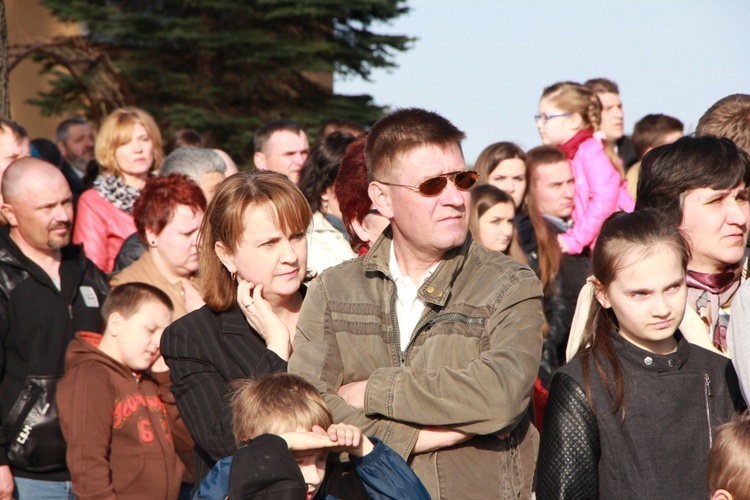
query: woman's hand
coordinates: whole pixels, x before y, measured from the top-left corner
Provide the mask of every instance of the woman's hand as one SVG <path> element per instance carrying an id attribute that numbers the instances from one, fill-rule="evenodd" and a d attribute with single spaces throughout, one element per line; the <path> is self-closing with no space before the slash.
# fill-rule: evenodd
<path id="1" fill-rule="evenodd" d="M 264 340 L 268 349 L 273 351 L 283 359 L 288 360 L 291 350 L 290 333 L 287 327 L 272 310 L 270 305 L 262 296 L 263 285 L 256 285 L 238 277 L 238 282 L 237 298 L 239 306 L 250 326 L 255 329 Z"/>

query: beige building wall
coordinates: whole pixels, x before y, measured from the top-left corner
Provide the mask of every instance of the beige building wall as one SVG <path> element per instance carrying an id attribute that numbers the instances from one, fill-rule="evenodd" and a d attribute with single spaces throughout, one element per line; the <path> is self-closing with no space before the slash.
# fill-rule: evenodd
<path id="1" fill-rule="evenodd" d="M 10 74 L 10 93 L 12 118 L 28 130 L 30 138 L 45 137 L 54 140 L 55 127 L 64 117 L 43 117 L 38 107 L 26 103 L 27 99 L 36 97 L 39 91 L 48 89 L 48 78 L 40 75 L 41 65 L 28 58 L 15 67 Z M 40 0 L 5 0 L 9 41 L 9 45 L 37 43 L 50 40 L 57 36 L 68 36 L 80 34 L 80 29 L 77 23 L 62 24 L 57 21 L 46 7 L 42 5 Z"/>

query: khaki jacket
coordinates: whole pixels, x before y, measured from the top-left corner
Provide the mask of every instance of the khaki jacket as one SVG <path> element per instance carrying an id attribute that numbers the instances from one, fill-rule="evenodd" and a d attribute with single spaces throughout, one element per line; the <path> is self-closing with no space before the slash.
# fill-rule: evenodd
<path id="1" fill-rule="evenodd" d="M 433 498 L 529 498 L 538 444 L 538 435 L 528 419 L 532 388 L 539 366 L 542 342 L 542 288 L 533 271 L 501 253 L 490 253 L 468 239 L 462 246 L 449 251 L 418 292 L 428 305 L 414 332 L 399 332 L 395 312 L 396 287 L 389 274 L 390 229 L 386 231 L 366 256 L 329 269 L 311 283 L 298 322 L 289 371 L 303 374 L 313 381 L 331 407 L 335 421 L 357 425 L 366 435 L 379 437 L 409 462 Z M 456 447 L 418 455 L 411 454 L 422 426 L 449 427 L 478 436 Z M 344 384 L 368 379 L 364 411 L 350 406 L 335 392 Z M 410 335 L 409 346 L 401 354 L 399 335 Z M 502 440 L 496 435 L 510 432 L 510 436 Z"/>

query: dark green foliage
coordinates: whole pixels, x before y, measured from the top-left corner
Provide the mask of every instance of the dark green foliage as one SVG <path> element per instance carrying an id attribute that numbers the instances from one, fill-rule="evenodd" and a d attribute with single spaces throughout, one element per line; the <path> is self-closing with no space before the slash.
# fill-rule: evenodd
<path id="1" fill-rule="evenodd" d="M 312 134 L 324 119 L 342 117 L 369 124 L 381 117 L 384 109 L 374 104 L 370 96 L 337 96 L 305 76 L 313 73 L 353 75 L 367 79 L 373 68 L 393 67 L 392 54 L 408 49 L 412 39 L 404 36 L 381 35 L 370 31 L 372 23 L 386 22 L 406 12 L 405 0 L 42 0 L 58 18 L 83 23 L 91 43 L 107 53 L 139 106 L 154 114 L 166 135 L 181 128 L 191 128 L 208 135 L 212 142 L 245 163 L 251 157 L 253 132 L 266 121 L 283 117 L 297 120 Z M 47 114 L 87 104 L 72 79 L 58 75 L 52 90 L 35 101 Z"/>

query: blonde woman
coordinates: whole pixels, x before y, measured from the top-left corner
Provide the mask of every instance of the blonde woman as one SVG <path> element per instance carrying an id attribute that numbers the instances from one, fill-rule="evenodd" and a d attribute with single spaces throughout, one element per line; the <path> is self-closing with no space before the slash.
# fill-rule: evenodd
<path id="1" fill-rule="evenodd" d="M 136 232 L 132 209 L 149 175 L 158 168 L 163 158 L 161 133 L 153 118 L 146 112 L 137 108 L 120 108 L 111 113 L 103 123 L 98 135 L 95 148 L 96 158 L 101 167 L 100 174 L 94 182 L 92 188 L 84 192 L 79 199 L 73 237 L 74 244 L 83 244 L 85 255 L 107 274 L 112 271 L 117 254 L 125 238 Z"/>

